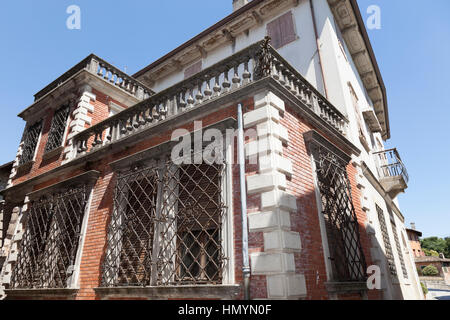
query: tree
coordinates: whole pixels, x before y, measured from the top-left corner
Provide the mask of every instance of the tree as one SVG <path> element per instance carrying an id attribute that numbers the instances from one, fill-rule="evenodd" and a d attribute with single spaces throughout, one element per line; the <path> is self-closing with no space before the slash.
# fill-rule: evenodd
<path id="1" fill-rule="evenodd" d="M 446 237 L 448 238 L 445 238 L 446 244 L 446 249 L 444 253 L 446 258 L 450 258 L 450 237 Z"/>
<path id="2" fill-rule="evenodd" d="M 443 253 L 445 254 L 448 250 L 449 249 L 450 241 L 445 240 L 441 238 L 435 237 L 431 237 L 421 240 L 421 245 L 423 249 L 433 250 L 439 253 Z"/>
<path id="3" fill-rule="evenodd" d="M 424 268 L 423 267 L 422 274 L 425 276 L 435 276 L 439 275 L 439 271 L 438 270 L 435 266 L 431 265 L 429 265 Z"/>
<path id="4" fill-rule="evenodd" d="M 439 253 L 437 251 L 433 250 L 431 250 L 424 248 L 423 250 L 426 256 L 430 256 L 439 257 Z"/>

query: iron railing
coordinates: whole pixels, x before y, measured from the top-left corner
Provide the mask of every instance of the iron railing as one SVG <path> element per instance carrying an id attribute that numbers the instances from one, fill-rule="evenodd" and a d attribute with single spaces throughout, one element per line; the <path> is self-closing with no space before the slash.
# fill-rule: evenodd
<path id="1" fill-rule="evenodd" d="M 325 98 L 293 67 L 274 49 L 269 44 L 270 39 L 266 39 L 256 43 L 177 84 L 156 94 L 145 100 L 79 133 L 74 138 L 75 153 L 74 157 L 81 156 L 107 144 L 113 143 L 127 136 L 154 126 L 160 121 L 243 88 L 256 81 L 266 78 L 273 78 L 336 130 L 343 134 L 347 131 L 347 118 Z"/>
<path id="2" fill-rule="evenodd" d="M 401 159 L 397 149 L 393 148 L 395 149 L 391 149 L 374 153 L 376 163 L 378 167 L 378 171 L 380 178 L 400 176 L 404 178 L 405 182 L 408 183 L 409 181 L 409 176 L 406 168 Z"/>
<path id="3" fill-rule="evenodd" d="M 225 164 L 199 164 L 177 165 L 169 160 L 161 160 L 143 168 L 128 171 L 118 176 L 114 196 L 114 208 L 109 227 L 107 251 L 103 264 L 103 273 L 102 286 L 107 287 L 130 286 L 163 286 L 213 284 L 221 284 L 224 263 L 226 259 L 223 250 L 222 221 L 225 215 L 225 208 L 222 191 Z"/>
<path id="4" fill-rule="evenodd" d="M 341 163 L 335 155 L 322 147 L 318 147 L 318 153 L 315 157 L 318 186 L 322 202 L 322 211 L 324 216 L 330 253 L 330 259 L 332 263 L 333 277 L 334 281 L 339 282 L 366 281 L 366 263 L 360 240 L 359 226 L 352 200 L 350 182 L 347 175 L 345 164 Z"/>
<path id="5" fill-rule="evenodd" d="M 53 150 L 62 146 L 65 131 L 67 123 L 67 120 L 69 116 L 70 107 L 69 105 L 65 105 L 56 110 L 53 117 L 49 134 L 45 149 L 45 152 L 49 152 Z"/>
<path id="6" fill-rule="evenodd" d="M 377 205 L 376 204 L 376 208 L 380 225 L 381 232 L 385 249 L 385 254 L 390 272 L 392 276 L 397 276 L 397 269 L 395 263 L 393 252 L 390 239 L 388 232 L 386 221 L 385 219 L 383 210 Z"/>
<path id="7" fill-rule="evenodd" d="M 43 123 L 42 119 L 26 129 L 23 140 L 22 151 L 19 161 L 19 165 L 23 165 L 28 163 L 33 160 L 41 132 Z"/>
<path id="8" fill-rule="evenodd" d="M 79 243 L 82 222 L 87 204 L 88 195 L 86 186 L 69 190 L 62 193 L 49 195 L 31 203 L 26 222 L 26 229 L 20 244 L 20 249 L 17 262 L 14 268 L 11 281 L 11 289 L 52 288 L 67 288 L 70 284 L 71 275 L 74 271 L 74 266 Z"/>

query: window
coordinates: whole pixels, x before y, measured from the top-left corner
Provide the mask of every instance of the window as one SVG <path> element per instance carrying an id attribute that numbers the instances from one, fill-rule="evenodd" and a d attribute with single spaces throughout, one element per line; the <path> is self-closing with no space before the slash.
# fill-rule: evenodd
<path id="1" fill-rule="evenodd" d="M 385 253 L 391 275 L 396 276 L 397 274 L 397 270 L 396 268 L 393 254 L 391 244 L 385 219 L 383 210 L 377 205 L 376 204 L 376 208 L 380 225 L 383 240 L 385 248 Z"/>
<path id="2" fill-rule="evenodd" d="M 225 215 L 225 207 L 222 193 L 225 165 L 211 164 L 176 165 L 168 159 L 151 162 L 148 166 L 119 174 L 115 189 L 113 213 L 108 232 L 108 249 L 103 265 L 103 276 L 102 285 L 106 287 L 127 286 L 162 286 L 212 284 L 222 284 L 222 278 L 224 262 L 223 237 L 222 222 Z"/>
<path id="3" fill-rule="evenodd" d="M 359 139 L 364 148 L 369 152 L 370 151 L 370 147 L 369 145 L 366 137 L 363 130 L 363 121 L 360 112 L 358 104 L 359 104 L 359 100 L 351 84 L 349 82 L 348 84 L 352 98 L 352 102 L 357 120 Z"/>
<path id="4" fill-rule="evenodd" d="M 350 183 L 347 174 L 345 165 L 336 155 L 322 147 L 319 147 L 318 153 L 314 156 L 316 164 L 316 171 L 319 191 L 322 202 L 321 205 L 325 223 L 332 269 L 333 281 L 341 282 L 366 281 L 366 263 L 360 240 L 359 226 L 352 200 Z"/>
<path id="5" fill-rule="evenodd" d="M 62 146 L 68 118 L 70 109 L 69 105 L 65 105 L 60 108 L 54 112 L 54 116 L 53 117 L 49 134 L 45 150 L 46 153 L 56 149 Z"/>
<path id="6" fill-rule="evenodd" d="M 40 199 L 31 202 L 26 222 L 26 229 L 21 244 L 21 249 L 19 253 L 17 263 L 13 271 L 11 282 L 11 289 L 61 288 L 65 288 L 69 286 L 74 267 L 81 231 L 81 227 L 88 199 L 87 186 L 82 186 L 77 188 L 42 196 Z"/>
<path id="7" fill-rule="evenodd" d="M 186 79 L 202 71 L 202 61 L 198 61 L 185 69 L 184 78 Z"/>
<path id="8" fill-rule="evenodd" d="M 267 24 L 267 34 L 271 39 L 271 43 L 274 48 L 278 49 L 296 40 L 297 39 L 292 12 L 287 12 L 273 21 Z"/>
<path id="9" fill-rule="evenodd" d="M 390 214 L 391 223 L 392 231 L 394 235 L 394 239 L 396 246 L 399 258 L 401 265 L 403 275 L 405 279 L 408 279 L 408 275 L 405 263 L 402 248 L 399 239 L 395 221 L 392 212 L 389 212 Z"/>
<path id="10" fill-rule="evenodd" d="M 35 151 L 38 143 L 42 127 L 42 119 L 26 129 L 23 140 L 22 153 L 19 161 L 19 165 L 23 165 L 28 163 L 34 160 Z"/>

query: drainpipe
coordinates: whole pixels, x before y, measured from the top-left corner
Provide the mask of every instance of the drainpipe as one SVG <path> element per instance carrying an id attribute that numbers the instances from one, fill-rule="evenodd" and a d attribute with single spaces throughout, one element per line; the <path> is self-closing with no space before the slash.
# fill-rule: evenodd
<path id="1" fill-rule="evenodd" d="M 320 47 L 320 43 L 318 33 L 314 7 L 313 2 L 313 0 L 309 0 L 310 4 L 312 18 L 315 36 L 319 60 L 319 64 L 320 66 L 323 84 L 324 86 L 325 96 L 328 100 L 328 92 L 325 77 L 323 68 L 321 51 Z"/>
<path id="2" fill-rule="evenodd" d="M 245 171 L 244 137 L 243 126 L 242 104 L 238 104 L 237 117 L 238 115 L 238 154 L 240 183 L 241 203 L 242 229 L 242 245 L 243 265 L 242 272 L 243 270 L 244 286 L 244 300 L 250 300 L 250 270 L 248 248 L 248 235 L 247 212 L 246 192 Z"/>

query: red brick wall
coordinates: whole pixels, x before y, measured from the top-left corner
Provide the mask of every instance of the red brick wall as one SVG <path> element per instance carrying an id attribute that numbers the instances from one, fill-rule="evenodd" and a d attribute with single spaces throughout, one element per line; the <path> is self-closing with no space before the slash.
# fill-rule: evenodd
<path id="1" fill-rule="evenodd" d="M 326 275 L 319 220 L 315 198 L 312 168 L 303 137 L 303 133 L 310 131 L 313 127 L 297 115 L 288 105 L 286 111 L 280 122 L 289 130 L 289 144 L 284 147 L 284 156 L 293 161 L 293 175 L 287 185 L 287 192 L 297 197 L 298 211 L 291 214 L 292 230 L 300 233 L 302 244 L 301 252 L 295 254 L 296 272 L 305 274 L 307 289 L 307 299 L 325 299 L 329 298 L 324 285 Z M 105 255 L 107 230 L 112 208 L 112 197 L 115 181 L 115 176 L 108 163 L 170 140 L 172 131 L 166 131 L 152 137 L 126 150 L 108 156 L 100 161 L 89 166 L 89 170 L 97 170 L 102 173 L 94 188 L 91 203 L 86 237 L 82 253 L 80 276 L 80 290 L 76 299 L 96 299 L 94 288 L 100 286 L 101 274 L 101 265 Z M 239 169 L 238 165 L 233 165 L 233 188 L 235 271 L 236 283 L 242 283 L 241 209 L 240 202 Z M 355 181 L 355 168 L 349 164 L 348 170 L 351 183 L 354 203 L 360 226 L 361 238 L 368 265 L 371 265 L 369 242 L 364 226 L 366 215 L 361 209 L 359 194 Z M 29 174 L 15 180 L 15 184 L 54 168 L 60 164 L 61 158 L 43 166 L 40 160 L 50 123 L 51 115 L 45 123 L 44 134 L 39 146 L 37 161 Z M 99 92 L 94 92 L 97 96 L 94 114 L 90 114 L 94 125 L 109 115 L 107 97 Z M 230 117 L 236 118 L 236 106 L 231 106 L 202 118 L 204 127 Z M 251 297 L 255 299 L 267 297 L 266 276 L 251 276 Z M 249 233 L 249 253 L 264 251 L 263 233 Z M 82 168 L 36 186 L 36 190 L 79 174 L 86 168 Z M 248 196 L 248 213 L 260 210 L 260 195 Z M 253 110 L 253 98 L 243 102 L 244 110 Z M 247 174 L 257 173 L 258 165 L 247 165 Z M 179 127 L 192 131 L 194 126 L 192 122 Z M 375 298 L 376 294 L 371 292 L 368 297 Z M 242 291 L 238 299 L 243 297 Z"/>

